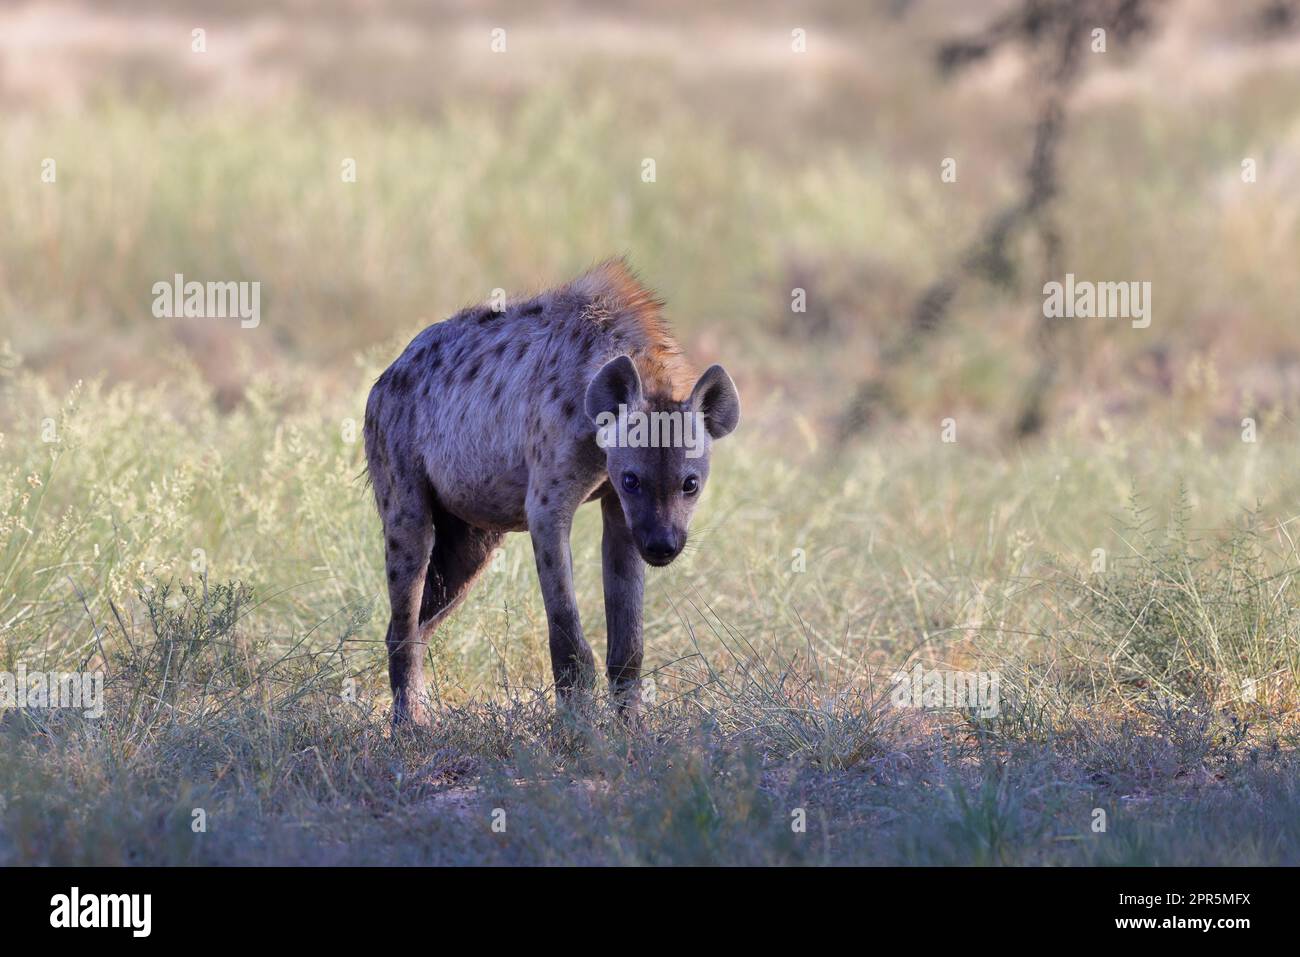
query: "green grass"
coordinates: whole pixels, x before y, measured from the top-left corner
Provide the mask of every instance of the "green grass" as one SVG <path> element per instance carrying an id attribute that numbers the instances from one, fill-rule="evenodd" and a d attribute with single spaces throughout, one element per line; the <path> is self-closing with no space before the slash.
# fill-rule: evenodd
<path id="1" fill-rule="evenodd" d="M 761 401 L 732 441 L 722 445 L 696 527 L 698 546 L 647 586 L 647 664 L 657 690 L 643 734 L 629 738 L 599 700 L 589 714 L 557 716 L 550 697 L 545 625 L 526 536 L 510 537 L 502 558 L 432 644 L 428 664 L 440 706 L 432 732 L 397 741 L 387 735 L 380 534 L 355 443 L 344 442 L 339 422 L 360 408 L 361 395 L 291 405 L 261 393 L 224 415 L 194 386 L 83 388 L 60 399 L 18 366 L 5 374 L 6 420 L 0 493 L 5 668 L 103 668 L 109 676 L 109 712 L 97 723 L 60 712 L 7 712 L 0 770 L 0 859 L 9 862 L 558 862 L 1295 863 L 1294 714 L 1297 671 L 1296 558 L 1280 502 L 1294 500 L 1295 444 L 1275 439 L 1215 447 L 1167 434 L 1102 445 L 1061 439 L 1014 452 L 941 443 L 937 430 L 916 428 L 887 448 L 871 443 L 834 466 L 809 453 L 773 460 Z M 891 708 L 889 674 L 914 662 L 1001 674 L 1002 706 L 998 716 Z M 598 654 L 603 651 L 596 516 L 585 509 L 574 534 L 579 604 Z M 506 809 L 507 834 L 491 831 L 493 808 Z M 1108 831 L 1090 831 L 1093 808 L 1107 811 Z M 207 812 L 208 832 L 189 830 L 194 808 Z M 1094 547 L 1107 549 L 1106 570 L 1093 572 Z M 39 441 L 43 418 L 54 419 L 53 443 Z M 802 806 L 808 831 L 790 830 Z"/>
<path id="2" fill-rule="evenodd" d="M 0 199 L 9 225 L 0 235 L 0 268 L 0 337 L 62 385 L 96 368 L 112 379 L 152 380 L 175 372 L 157 340 L 178 341 L 228 408 L 256 380 L 290 379 L 303 361 L 330 387 L 353 381 L 356 354 L 399 339 L 500 287 L 512 293 L 554 284 L 614 252 L 625 252 L 670 303 L 670 314 L 684 338 L 749 370 L 756 381 L 778 388 L 818 427 L 838 414 L 929 282 L 956 262 L 982 221 L 1016 196 L 1020 143 L 1006 144 L 1008 170 L 980 168 L 945 186 L 912 156 L 892 156 L 875 144 L 832 141 L 813 158 L 785 157 L 736 139 L 683 106 L 662 104 L 648 129 L 626 113 L 614 92 L 579 93 L 572 80 L 555 80 L 506 105 L 490 100 L 451 105 L 431 121 L 293 99 L 242 111 L 223 106 L 190 112 L 170 104 L 108 99 L 86 113 L 26 115 L 10 124 L 0 157 Z M 1260 351 L 1287 354 L 1300 346 L 1286 317 L 1300 236 L 1279 182 L 1240 183 L 1224 143 L 1272 141 L 1254 115 L 1228 113 L 1216 104 L 1217 126 L 1206 132 L 1194 112 L 1128 104 L 1081 112 L 1064 173 L 1069 184 L 1059 214 L 1068 270 L 1081 277 L 1139 278 L 1153 283 L 1154 325 L 1139 332 L 1121 323 L 1077 320 L 1063 334 L 1067 372 L 1060 399 L 1097 417 L 1113 409 L 1177 418 L 1191 412 L 1234 430 L 1242 415 L 1286 405 L 1289 388 L 1277 370 L 1257 364 Z M 970 283 L 954 303 L 955 321 L 901 377 L 896 405 L 912 415 L 1006 419 L 1014 383 L 1034 369 L 1033 330 L 1042 319 L 1036 252 L 1026 243 L 1019 270 L 1005 289 Z M 177 274 L 261 282 L 264 325 L 241 337 L 204 322 L 157 320 L 150 313 L 153 283 Z M 1152 355 L 1177 355 L 1168 384 L 1151 373 Z M 1214 374 L 1219 360 L 1253 373 L 1238 386 Z M 1284 170 L 1293 146 L 1281 139 L 1267 148 Z M 1131 129 L 1148 140 L 1139 155 L 1120 147 Z M 790 312 L 795 287 L 806 290 L 809 313 Z M 57 183 L 39 181 L 46 157 L 58 161 Z M 640 180 L 644 157 L 657 160 L 656 182 Z M 358 162 L 355 184 L 340 177 L 345 158 Z"/>
<path id="3" fill-rule="evenodd" d="M 147 621 L 104 637 L 112 657 L 110 709 L 97 723 L 69 711 L 12 715 L 2 724 L 0 858 L 6 863 L 328 864 L 335 863 L 661 863 L 1096 864 L 1295 863 L 1300 845 L 1294 753 L 1217 736 L 1205 711 L 1169 706 L 1140 722 L 1079 715 L 1041 744 L 999 734 L 963 734 L 957 724 L 883 711 L 876 700 L 786 690 L 741 661 L 649 709 L 647 727 L 632 738 L 598 701 L 590 714 L 557 714 L 550 700 L 534 688 L 502 687 L 493 699 L 444 707 L 433 730 L 393 739 L 372 699 L 345 700 L 338 691 L 345 669 L 337 647 L 279 646 L 256 637 L 258 614 L 239 587 L 181 595 L 176 609 L 163 591 L 147 601 Z M 854 748 L 854 760 L 825 763 L 825 744 Z M 1104 833 L 1092 830 L 1098 808 L 1107 814 Z"/>

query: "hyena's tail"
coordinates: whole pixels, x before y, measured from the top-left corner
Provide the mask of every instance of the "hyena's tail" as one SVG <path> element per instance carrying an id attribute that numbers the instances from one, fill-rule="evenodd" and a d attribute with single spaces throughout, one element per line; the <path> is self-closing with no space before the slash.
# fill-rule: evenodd
<path id="1" fill-rule="evenodd" d="M 379 409 L 379 391 L 377 385 L 371 391 L 368 397 L 365 411 L 363 427 L 363 439 L 366 462 L 361 471 L 354 478 L 354 482 L 364 478 L 366 486 L 373 489 L 376 472 L 387 473 L 387 460 L 386 449 L 381 432 Z"/>

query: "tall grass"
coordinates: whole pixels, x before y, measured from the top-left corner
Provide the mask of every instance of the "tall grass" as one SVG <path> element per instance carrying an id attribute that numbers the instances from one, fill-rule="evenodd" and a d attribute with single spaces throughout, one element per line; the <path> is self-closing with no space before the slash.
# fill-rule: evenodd
<path id="1" fill-rule="evenodd" d="M 339 643 L 268 641 L 267 610 L 241 585 L 217 585 L 173 595 L 163 588 L 141 598 L 142 618 L 119 615 L 96 632 L 107 653 L 109 677 L 106 713 L 93 721 L 74 711 L 16 710 L 0 720 L 0 858 L 3 863 L 329 864 L 334 863 L 974 863 L 1294 863 L 1300 853 L 1293 751 L 1250 746 L 1244 732 L 1224 739 L 1211 712 L 1172 705 L 1112 721 L 1079 712 L 1071 729 L 1054 733 L 1050 743 L 961 735 L 958 725 L 895 712 L 832 685 L 833 702 L 807 692 L 821 680 L 776 673 L 748 658 L 710 669 L 705 682 L 666 677 L 662 695 L 647 704 L 643 728 L 631 733 L 600 699 L 587 711 L 556 712 L 544 689 L 505 684 L 491 697 L 442 707 L 431 730 L 389 736 L 381 700 L 351 692 Z M 1098 807 L 1108 810 L 1110 825 L 1101 835 L 1091 828 Z M 1231 788 L 1205 786 L 1229 774 Z"/>
<path id="2" fill-rule="evenodd" d="M 293 376 L 280 362 L 302 359 L 327 388 L 352 377 L 354 355 L 380 344 L 387 355 L 417 328 L 501 287 L 513 293 L 557 282 L 613 252 L 626 252 L 669 301 L 674 324 L 707 358 L 722 357 L 788 395 L 815 430 L 838 412 L 928 283 L 951 265 L 980 222 L 1010 190 L 1020 159 L 980 166 L 954 185 L 920 172 L 932 158 L 833 141 L 813 156 L 788 157 L 750 141 L 738 141 L 684 104 L 660 103 L 650 125 L 629 114 L 616 91 L 583 91 L 564 76 L 509 103 L 469 99 L 430 115 L 357 111 L 304 96 L 244 109 L 225 104 L 193 110 L 108 96 L 83 113 L 22 113 L 9 122 L 0 155 L 0 200 L 8 227 L 0 233 L 0 338 L 64 383 L 95 367 L 116 380 L 173 374 L 168 342 L 182 347 L 228 408 L 259 380 Z M 1151 415 L 1199 409 L 1220 426 L 1259 406 L 1281 408 L 1296 398 L 1276 369 L 1256 368 L 1247 388 L 1199 374 L 1196 362 L 1254 363 L 1253 354 L 1293 350 L 1291 327 L 1284 322 L 1288 269 L 1300 242 L 1278 182 L 1243 185 L 1222 144 L 1276 136 L 1256 116 L 1224 114 L 1208 133 L 1194 111 L 1127 102 L 1080 113 L 1059 218 L 1071 273 L 1084 277 L 1142 278 L 1154 284 L 1157 314 L 1149 331 L 1082 320 L 1067 331 L 1068 397 L 1095 416 L 1115 407 Z M 1041 319 L 1041 291 L 1026 278 L 1002 290 L 975 286 L 955 304 L 952 326 L 904 376 L 898 411 L 927 416 L 1002 417 L 1009 385 L 1033 369 L 1032 330 Z M 204 323 L 153 319 L 152 286 L 179 273 L 191 279 L 260 281 L 264 325 L 243 333 Z M 1141 130 L 1147 150 L 1128 152 L 1116 130 Z M 1270 149 L 1284 172 L 1295 146 L 1282 136 Z M 39 179 L 44 159 L 58 163 L 55 183 Z M 804 289 L 807 312 L 791 311 L 794 289 Z M 645 159 L 656 162 L 654 182 L 641 178 Z M 346 160 L 356 160 L 356 182 L 344 181 Z M 1216 264 L 1189 276 L 1187 260 Z M 1171 377 L 1155 366 L 1173 354 Z M 1243 323 L 1255 348 L 1243 355 Z M 1162 211 L 1133 221 L 1132 209 Z M 1262 271 L 1278 281 L 1246 281 Z"/>
<path id="3" fill-rule="evenodd" d="M 355 860 L 685 862 L 1294 860 L 1295 843 L 1255 841 L 1234 855 L 1210 849 L 1233 825 L 1221 802 L 1277 800 L 1251 827 L 1271 828 L 1295 801 L 1276 782 L 1292 759 L 1297 668 L 1290 524 L 1296 447 L 1270 433 L 1263 442 L 1215 445 L 1164 433 L 1101 444 L 1060 439 L 1011 454 L 974 443 L 956 450 L 919 426 L 829 467 L 811 451 L 775 464 L 763 424 L 781 408 L 759 402 L 729 447 L 720 447 L 691 551 L 647 586 L 647 671 L 655 684 L 643 734 L 629 737 L 599 701 L 591 715 L 557 716 L 548 689 L 545 624 L 527 540 L 517 535 L 428 652 L 440 717 L 430 735 L 396 740 L 387 735 L 380 533 L 343 420 L 357 415 L 362 394 L 300 402 L 267 387 L 223 415 L 199 381 L 181 378 L 154 387 L 85 385 L 61 397 L 17 362 L 4 371 L 0 663 L 7 669 L 105 669 L 110 707 L 101 722 L 33 710 L 6 713 L 0 783 L 0 856 L 13 861 L 321 862 Z M 898 711 L 888 702 L 889 674 L 914 662 L 1002 674 L 1000 714 Z M 583 511 L 574 534 L 579 605 L 598 654 L 602 652 L 597 520 Z M 1127 843 L 1093 846 L 1084 812 L 1101 805 L 1120 810 Z M 478 829 L 493 808 L 506 806 L 519 840 L 493 842 Z M 190 828 L 196 807 L 222 826 L 197 834 Z M 1203 834 L 1192 846 L 1168 838 L 1178 826 Z M 798 807 L 812 823 L 802 839 L 789 826 Z M 1148 511 L 1127 513 L 1134 482 Z M 1095 548 L 1107 549 L 1105 571 L 1090 571 Z M 344 832 L 368 844 L 308 838 Z"/>

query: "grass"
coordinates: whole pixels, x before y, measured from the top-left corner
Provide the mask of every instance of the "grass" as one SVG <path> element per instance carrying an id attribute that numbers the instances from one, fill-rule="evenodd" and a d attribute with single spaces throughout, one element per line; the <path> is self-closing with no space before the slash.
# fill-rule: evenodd
<path id="1" fill-rule="evenodd" d="M 387 734 L 379 525 L 358 473 L 360 452 L 337 428 L 358 397 L 287 406 L 259 394 L 227 414 L 173 382 L 156 388 L 87 386 L 60 400 L 18 364 L 4 380 L 10 428 L 53 418 L 52 442 L 4 440 L 3 663 L 8 670 L 102 668 L 108 676 L 108 713 L 97 723 L 68 712 L 8 711 L 0 767 L 0 859 L 7 863 L 538 862 L 661 863 L 1294 863 L 1296 630 L 1295 557 L 1285 513 L 1246 500 L 1288 500 L 1295 446 L 1275 440 L 1216 447 L 1170 435 L 1099 448 L 1063 438 L 1027 450 L 955 449 L 923 428 L 890 452 L 872 444 L 831 467 L 811 453 L 774 465 L 762 437 L 762 403 L 748 423 L 757 435 L 721 447 L 696 529 L 699 545 L 647 586 L 647 666 L 655 682 L 644 733 L 630 737 L 597 700 L 589 713 L 556 715 L 548 690 L 545 625 L 526 538 L 518 535 L 429 651 L 439 717 L 431 732 L 396 741 Z M 998 671 L 1002 679 L 999 715 L 893 708 L 889 675 L 920 660 L 930 667 Z M 602 650 L 596 519 L 584 510 L 574 535 L 579 604 L 599 655 Z M 1092 833 L 1094 808 L 1107 812 L 1108 831 Z M 506 834 L 491 830 L 495 808 L 506 811 Z M 191 831 L 195 808 L 205 811 L 207 832 Z M 800 807 L 808 829 L 790 829 Z"/>
<path id="2" fill-rule="evenodd" d="M 929 1 L 869 12 L 832 2 L 809 10 L 809 57 L 789 59 L 785 13 L 761 6 L 743 18 L 633 9 L 550 20 L 494 4 L 510 25 L 512 54 L 483 64 L 482 23 L 450 10 L 380 5 L 415 45 L 396 51 L 340 4 L 308 26 L 230 6 L 211 28 L 214 59 L 237 84 L 227 95 L 167 30 L 134 31 L 162 8 L 82 17 L 121 41 L 96 54 L 76 109 L 51 108 L 38 94 L 77 87 L 76 30 L 57 30 L 22 69 L 32 103 L 0 82 L 0 671 L 102 669 L 108 684 L 105 716 L 35 709 L 0 711 L 0 863 L 1300 864 L 1296 504 L 1300 496 L 1295 383 L 1296 72 L 1286 57 L 1219 28 L 1232 16 L 1202 3 L 1153 57 L 1092 64 L 1069 117 L 1056 215 L 1067 269 L 1082 278 L 1153 282 L 1152 328 L 1080 319 L 1062 332 L 1060 378 L 1041 438 L 1009 445 L 1005 429 L 1037 361 L 1040 252 L 1021 242 L 1005 284 L 963 286 L 944 330 L 894 370 L 891 413 L 849 447 L 833 446 L 839 417 L 927 287 L 1018 189 L 1034 113 L 1017 58 L 947 83 L 931 67 L 935 42 L 979 18 L 963 4 Z M 418 328 L 492 292 L 546 286 L 623 251 L 661 293 L 693 359 L 725 362 L 744 395 L 744 423 L 718 450 L 687 553 L 647 579 L 645 728 L 629 734 L 600 697 L 578 711 L 555 712 L 542 604 L 527 536 L 513 536 L 427 652 L 437 720 L 430 730 L 394 739 L 387 726 L 382 543 L 362 468 L 359 422 L 368 385 Z M 151 317 L 152 285 L 179 272 L 188 278 L 261 281 L 263 321 L 256 330 Z M 999 674 L 998 711 L 894 708 L 892 675 L 915 666 Z M 598 658 L 604 653 L 597 513 L 583 509 L 573 537 L 578 605 Z M 959 159 L 956 184 L 937 177 L 945 156 Z M 1242 157 L 1259 160 L 1258 182 L 1241 182 Z M 57 160 L 57 182 L 40 182 L 44 158 Z M 357 183 L 340 178 L 343 159 L 357 159 Z"/>
<path id="3" fill-rule="evenodd" d="M 111 380 L 156 380 L 176 371 L 153 345 L 159 332 L 180 344 L 227 409 L 258 379 L 290 380 L 305 362 L 328 385 L 354 381 L 356 355 L 406 341 L 416 328 L 503 288 L 512 293 L 555 283 L 615 251 L 626 252 L 669 301 L 675 325 L 709 357 L 745 364 L 755 381 L 782 392 L 816 426 L 838 414 L 931 279 L 954 263 L 981 222 L 1014 196 L 1016 163 L 946 185 L 918 170 L 919 157 L 891 157 L 872 144 L 832 144 L 808 161 L 744 145 L 680 106 L 667 106 L 649 131 L 631 121 L 613 93 L 579 94 L 572 82 L 557 80 L 504 107 L 494 102 L 451 106 L 432 123 L 291 99 L 239 112 L 222 106 L 190 113 L 170 105 L 111 100 L 86 113 L 21 115 L 10 123 L 0 160 L 0 202 L 9 214 L 0 249 L 0 286 L 4 340 L 61 386 L 98 369 Z M 1226 115 L 1207 133 L 1198 113 L 1128 104 L 1081 112 L 1060 216 L 1068 270 L 1079 276 L 1139 276 L 1153 283 L 1156 319 L 1141 335 L 1119 323 L 1078 321 L 1064 333 L 1068 370 L 1059 400 L 1091 414 L 1206 415 L 1221 427 L 1294 401 L 1286 375 L 1257 357 L 1300 348 L 1286 314 L 1294 293 L 1288 276 L 1300 243 L 1293 206 L 1280 183 L 1241 184 L 1222 144 L 1268 139 L 1252 114 Z M 959 318 L 907 372 L 896 403 L 911 416 L 1004 419 L 1008 385 L 1033 371 L 1032 331 L 1041 319 L 1039 278 L 1026 266 L 1003 288 L 969 285 L 955 305 Z M 266 326 L 242 338 L 193 320 L 164 326 L 150 314 L 153 283 L 178 274 L 201 281 L 216 277 L 260 282 Z M 1126 129 L 1142 130 L 1149 141 L 1139 157 L 1113 141 Z M 1278 133 L 1268 149 L 1282 169 L 1294 161 L 1294 145 Z M 1204 372 L 1221 362 L 1252 370 L 1240 383 Z M 56 184 L 38 179 L 44 158 L 59 162 Z M 1123 163 L 1124 190 L 1097 171 Z M 807 293 L 807 313 L 790 311 L 795 288 Z M 640 180 L 645 157 L 657 161 L 655 182 Z M 356 159 L 357 182 L 343 182 L 341 163 Z M 1153 366 L 1177 355 L 1169 382 Z M 1188 260 L 1221 264 L 1189 275 Z M 1147 229 L 1167 230 L 1180 240 L 1171 246 Z M 1169 154 L 1186 158 L 1173 168 L 1158 161 Z"/>
<path id="4" fill-rule="evenodd" d="M 884 712 L 871 699 L 783 693 L 744 663 L 649 709 L 645 732 L 632 737 L 598 705 L 589 715 L 558 715 L 544 693 L 504 687 L 494 699 L 446 707 L 430 732 L 393 739 L 374 700 L 340 696 L 341 660 L 336 649 L 273 648 L 250 637 L 257 615 L 244 588 L 220 587 L 172 601 L 161 591 L 146 602 L 149 620 L 117 637 L 107 716 L 93 723 L 72 712 L 10 714 L 3 726 L 3 860 L 7 863 L 599 863 L 616 864 L 925 863 L 1294 863 L 1298 851 L 1294 755 L 1216 737 L 1203 711 L 1171 707 L 1120 723 L 1080 717 L 1042 744 L 998 735 L 966 734 L 942 721 L 922 729 L 915 716 Z M 1097 807 L 1108 813 L 1105 833 L 1091 830 Z M 840 746 L 837 761 L 823 761 L 828 741 Z"/>

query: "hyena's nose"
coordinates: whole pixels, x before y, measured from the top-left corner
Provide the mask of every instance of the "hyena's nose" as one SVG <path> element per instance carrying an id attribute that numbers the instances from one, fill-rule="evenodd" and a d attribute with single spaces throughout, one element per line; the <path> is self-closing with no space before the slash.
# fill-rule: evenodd
<path id="1" fill-rule="evenodd" d="M 676 556 L 678 549 L 676 542 L 670 535 L 662 534 L 650 538 L 645 545 L 645 553 L 648 560 L 656 564 L 665 564 L 670 561 Z"/>

